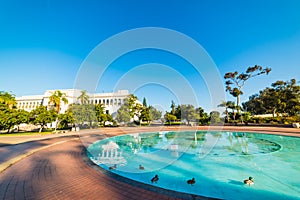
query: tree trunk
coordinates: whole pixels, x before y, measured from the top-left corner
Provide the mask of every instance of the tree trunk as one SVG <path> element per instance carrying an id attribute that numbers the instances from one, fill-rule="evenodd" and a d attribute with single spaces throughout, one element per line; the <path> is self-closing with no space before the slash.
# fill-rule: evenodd
<path id="1" fill-rule="evenodd" d="M 42 124 L 39 131 L 40 134 L 42 132 L 43 126 Z"/>
<path id="2" fill-rule="evenodd" d="M 273 111 L 272 114 L 274 118 L 276 113 L 276 108 L 273 108 Z"/>
<path id="3" fill-rule="evenodd" d="M 225 108 L 226 120 L 225 120 L 227 124 L 229 121 L 228 111 L 227 107 Z"/>
<path id="4" fill-rule="evenodd" d="M 237 113 L 240 114 L 241 118 L 241 122 L 243 123 L 243 117 L 240 111 L 240 105 L 239 107 L 240 103 L 240 95 L 238 95 L 237 98 Z"/>
<path id="5" fill-rule="evenodd" d="M 58 118 L 57 116 L 55 123 L 55 128 L 54 132 L 56 132 L 58 125 L 58 121 L 59 123 Z"/>

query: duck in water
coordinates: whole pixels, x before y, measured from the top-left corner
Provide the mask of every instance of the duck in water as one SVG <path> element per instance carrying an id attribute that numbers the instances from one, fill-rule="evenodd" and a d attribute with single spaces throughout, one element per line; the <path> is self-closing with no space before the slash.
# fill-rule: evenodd
<path id="1" fill-rule="evenodd" d="M 189 180 L 188 179 L 187 184 L 194 185 L 196 181 L 195 182 L 195 178 L 193 178 Z"/>
<path id="2" fill-rule="evenodd" d="M 157 183 L 157 182 L 159 179 L 158 175 L 155 175 L 151 180 L 152 183 Z"/>
<path id="3" fill-rule="evenodd" d="M 250 178 L 243 181 L 245 183 L 243 184 L 248 184 L 249 186 L 253 184 L 254 184 L 254 179 L 252 177 L 248 177 Z"/>
<path id="4" fill-rule="evenodd" d="M 109 170 L 113 170 L 117 168 L 117 165 L 115 163 L 114 165 L 109 167 Z"/>
<path id="5" fill-rule="evenodd" d="M 144 170 L 144 167 L 141 165 L 139 165 L 139 169 L 142 170 Z"/>

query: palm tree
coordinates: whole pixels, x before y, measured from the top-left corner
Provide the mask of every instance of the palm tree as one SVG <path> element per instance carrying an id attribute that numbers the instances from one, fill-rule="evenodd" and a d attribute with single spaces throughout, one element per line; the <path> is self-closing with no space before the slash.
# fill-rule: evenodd
<path id="1" fill-rule="evenodd" d="M 54 109 L 57 113 L 57 115 L 60 111 L 61 106 L 61 102 L 65 103 L 66 104 L 68 103 L 68 99 L 66 98 L 66 94 L 61 92 L 62 91 L 56 90 L 49 98 L 48 106 L 49 104 L 52 107 L 54 107 Z"/>
<path id="2" fill-rule="evenodd" d="M 221 104 L 218 105 L 218 107 L 225 107 L 225 116 L 226 114 L 225 122 L 229 122 L 228 109 L 228 102 L 226 101 L 222 101 Z"/>
<path id="3" fill-rule="evenodd" d="M 7 92 L 4 92 L 0 91 L 0 103 L 2 103 L 6 105 L 11 109 L 16 106 L 17 103 L 16 102 L 14 95 L 11 94 Z"/>
<path id="4" fill-rule="evenodd" d="M 236 102 L 230 101 L 226 102 L 229 104 L 226 106 L 232 110 L 233 117 L 234 123 L 236 119 L 236 111 L 235 113 L 236 109 L 238 112 L 238 106 L 234 103 Z"/>
<path id="5" fill-rule="evenodd" d="M 66 104 L 68 103 L 68 99 L 66 98 L 66 94 L 61 92 L 62 91 L 56 90 L 49 98 L 49 100 L 48 105 L 53 108 L 54 108 L 54 111 L 58 114 L 59 114 L 61 107 L 61 103 L 62 101 L 65 105 Z M 56 121 L 55 130 L 56 131 L 59 121 L 58 123 L 58 117 L 56 117 Z"/>
<path id="6" fill-rule="evenodd" d="M 87 91 L 86 90 L 82 90 L 81 93 L 81 95 L 77 98 L 80 102 L 82 104 L 86 104 L 88 102 L 89 98 L 88 94 L 87 96 Z"/>
<path id="7" fill-rule="evenodd" d="M 232 109 L 232 110 L 234 113 L 235 103 L 231 101 L 222 101 L 221 104 L 218 105 L 218 107 L 224 107 L 225 109 L 226 120 L 225 121 L 229 122 L 229 115 L 228 108 Z"/>

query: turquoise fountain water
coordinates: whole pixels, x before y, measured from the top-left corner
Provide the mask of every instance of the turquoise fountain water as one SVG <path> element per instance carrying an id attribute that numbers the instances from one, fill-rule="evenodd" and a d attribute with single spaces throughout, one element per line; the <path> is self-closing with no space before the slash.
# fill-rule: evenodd
<path id="1" fill-rule="evenodd" d="M 164 132 L 131 134 L 119 136 L 95 142 L 88 149 L 88 154 L 91 160 L 103 168 L 125 177 L 141 182 L 163 188 L 177 191 L 211 197 L 227 199 L 299 199 L 300 195 L 300 138 L 279 136 L 275 135 L 259 134 L 239 132 L 205 132 L 201 131 L 195 132 Z M 250 176 L 254 177 L 254 184 L 250 186 L 244 184 L 242 181 Z M 157 174 L 159 178 L 158 182 L 152 184 L 150 180 Z M 195 177 L 196 183 L 193 185 L 187 184 L 187 180 Z"/>

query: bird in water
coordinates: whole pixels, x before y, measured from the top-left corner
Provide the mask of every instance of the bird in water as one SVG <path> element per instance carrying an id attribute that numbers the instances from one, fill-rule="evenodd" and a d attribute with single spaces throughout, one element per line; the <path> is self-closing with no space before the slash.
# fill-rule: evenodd
<path id="1" fill-rule="evenodd" d="M 254 184 L 254 179 L 252 177 L 248 177 L 250 178 L 243 181 L 245 183 L 243 184 L 248 184 L 249 186 L 253 184 Z"/>
<path id="2" fill-rule="evenodd" d="M 115 163 L 114 165 L 109 167 L 109 170 L 113 170 L 117 168 L 117 165 Z"/>
<path id="3" fill-rule="evenodd" d="M 187 180 L 187 184 L 194 185 L 196 181 L 195 182 L 195 178 L 191 178 L 193 179 Z"/>
<path id="4" fill-rule="evenodd" d="M 141 165 L 139 165 L 139 169 L 142 170 L 146 169 Z"/>
<path id="5" fill-rule="evenodd" d="M 158 175 L 155 175 L 151 180 L 152 183 L 157 183 L 157 182 L 159 179 Z"/>

